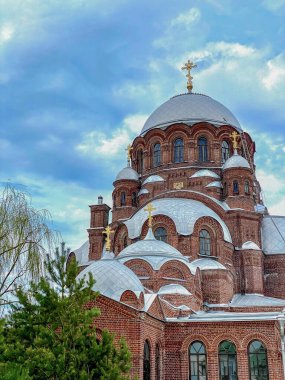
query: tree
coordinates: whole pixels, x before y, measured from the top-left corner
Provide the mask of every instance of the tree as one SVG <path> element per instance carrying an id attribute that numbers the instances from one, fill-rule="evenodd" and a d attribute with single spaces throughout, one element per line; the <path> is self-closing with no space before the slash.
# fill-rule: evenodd
<path id="1" fill-rule="evenodd" d="M 76 280 L 78 269 L 76 261 L 72 260 L 66 268 L 66 257 L 57 250 L 55 259 L 48 258 L 45 263 L 46 275 L 37 283 L 32 282 L 28 293 L 23 288 L 16 291 L 19 302 L 12 306 L 12 311 L 7 320 L 3 331 L 2 348 L 0 343 L 0 363 L 8 368 L 19 366 L 28 371 L 29 379 L 54 379 L 83 380 L 87 379 L 116 380 L 127 379 L 130 366 L 130 353 L 123 339 L 116 347 L 114 343 L 114 336 L 104 330 L 99 340 L 94 327 L 94 318 L 100 314 L 98 308 L 94 307 L 94 302 L 98 294 L 92 290 L 94 280 L 91 275 L 86 279 Z"/>
<path id="2" fill-rule="evenodd" d="M 0 307 L 11 302 L 11 293 L 22 283 L 26 283 L 31 279 L 36 280 L 42 273 L 43 258 L 50 249 L 54 234 L 49 227 L 50 219 L 49 213 L 45 210 L 37 210 L 32 207 L 28 195 L 22 191 L 15 188 L 8 184 L 4 189 L 0 201 Z"/>

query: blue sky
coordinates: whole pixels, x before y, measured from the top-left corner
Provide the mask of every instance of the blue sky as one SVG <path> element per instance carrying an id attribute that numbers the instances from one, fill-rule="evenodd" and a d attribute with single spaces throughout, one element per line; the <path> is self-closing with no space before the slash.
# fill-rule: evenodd
<path id="1" fill-rule="evenodd" d="M 9 181 L 24 186 L 32 196 L 34 205 L 39 208 L 46 208 L 51 212 L 55 225 L 69 246 L 76 248 L 86 240 L 89 221 L 89 204 L 95 203 L 100 193 L 110 205 L 113 180 L 116 174 L 126 163 L 124 148 L 140 131 L 148 115 L 158 106 L 172 96 L 185 91 L 185 74 L 179 69 L 189 57 L 199 65 L 194 72 L 194 91 L 204 93 L 221 102 L 232 111 L 257 144 L 257 175 L 263 188 L 267 205 L 272 214 L 285 214 L 285 0 L 208 0 L 202 1 L 140 0 L 0 0 L 0 138 L 1 182 Z"/>

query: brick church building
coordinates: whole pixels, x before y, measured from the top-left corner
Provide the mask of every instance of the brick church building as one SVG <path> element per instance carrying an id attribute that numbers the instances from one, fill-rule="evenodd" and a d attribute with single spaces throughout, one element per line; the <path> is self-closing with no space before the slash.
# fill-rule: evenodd
<path id="1" fill-rule="evenodd" d="M 255 144 L 250 135 L 244 131 L 235 116 L 223 105 L 209 96 L 192 92 L 190 70 L 188 66 L 188 92 L 175 96 L 158 107 L 149 117 L 130 147 L 127 166 L 120 171 L 114 181 L 111 227 L 112 233 L 108 233 L 110 207 L 99 196 L 98 204 L 90 206 L 91 215 L 88 241 L 79 249 L 71 252 L 70 259 L 75 256 L 81 268 L 80 277 L 91 271 L 96 281 L 93 289 L 101 292 L 95 304 L 101 309 L 101 316 L 95 321 L 98 334 L 105 328 L 126 340 L 132 354 L 132 375 L 145 380 L 284 380 L 285 354 L 284 348 L 285 294 L 285 217 L 269 215 L 263 203 L 260 186 L 255 174 Z M 104 230 L 109 238 L 105 244 Z"/>

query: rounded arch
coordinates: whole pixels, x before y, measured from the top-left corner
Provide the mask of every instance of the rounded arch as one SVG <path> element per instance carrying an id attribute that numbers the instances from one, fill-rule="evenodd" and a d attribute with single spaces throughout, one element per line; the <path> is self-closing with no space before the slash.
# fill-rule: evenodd
<path id="1" fill-rule="evenodd" d="M 228 341 L 232 342 L 235 346 L 237 351 L 241 350 L 241 345 L 240 340 L 234 335 L 225 333 L 223 334 L 218 335 L 220 336 L 215 337 L 211 343 L 211 350 L 218 352 L 218 350 L 220 343 L 224 341 Z"/>
<path id="2" fill-rule="evenodd" d="M 161 266 L 159 272 L 160 270 L 160 276 L 166 278 L 181 280 L 188 280 L 193 277 L 193 276 L 190 269 L 187 265 L 180 261 L 174 259 L 168 261 Z"/>
<path id="3" fill-rule="evenodd" d="M 217 129 L 216 127 L 215 127 L 211 124 L 207 122 L 201 122 L 193 124 L 191 128 L 192 136 L 196 141 L 198 137 L 198 136 L 203 134 L 207 136 L 210 140 L 214 139 L 216 137 Z"/>
<path id="4" fill-rule="evenodd" d="M 267 348 L 267 350 L 274 349 L 274 344 L 277 344 L 277 341 L 274 341 L 274 343 L 264 334 L 256 332 L 256 333 L 247 334 L 241 341 L 241 348 L 242 350 L 246 350 L 251 341 L 256 340 L 258 340 L 262 342 Z"/>
<path id="5" fill-rule="evenodd" d="M 191 127 L 190 129 L 188 125 L 181 123 L 177 123 L 179 124 L 171 124 L 171 125 L 167 127 L 165 131 L 166 135 L 165 141 L 168 143 L 169 143 L 175 138 L 182 135 L 185 140 L 189 139 L 189 138 L 191 134 Z"/>
<path id="6" fill-rule="evenodd" d="M 192 334 L 194 335 L 189 335 L 183 340 L 180 351 L 186 353 L 187 353 L 188 349 L 188 348 L 192 342 L 197 341 L 201 341 L 205 346 L 207 351 L 210 351 L 211 347 L 210 343 L 206 336 L 205 336 L 201 334 Z"/>
<path id="7" fill-rule="evenodd" d="M 153 232 L 154 232 L 154 235 L 156 239 L 164 242 L 167 242 L 167 231 L 165 227 L 159 226 L 160 227 L 156 227 Z"/>
<path id="8" fill-rule="evenodd" d="M 127 261 L 125 261 L 125 265 L 130 269 L 139 277 L 152 277 L 154 269 L 149 262 L 141 258 L 131 258 Z"/>

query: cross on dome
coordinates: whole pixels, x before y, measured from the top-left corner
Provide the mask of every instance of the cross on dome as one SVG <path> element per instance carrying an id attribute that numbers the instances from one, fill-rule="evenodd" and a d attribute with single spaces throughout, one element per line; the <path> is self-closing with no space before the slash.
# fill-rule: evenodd
<path id="1" fill-rule="evenodd" d="M 188 78 L 187 83 L 187 88 L 189 93 L 191 92 L 193 88 L 193 84 L 192 82 L 193 76 L 192 78 L 190 71 L 194 68 L 198 66 L 192 62 L 188 58 L 188 60 L 181 69 L 183 70 L 187 70 L 187 72 L 186 77 Z"/>
<path id="2" fill-rule="evenodd" d="M 157 209 L 153 207 L 152 203 L 149 203 L 146 208 L 143 209 L 148 212 L 148 225 L 150 229 L 152 226 L 152 222 L 153 218 L 152 215 L 152 211 L 156 210 Z"/>
<path id="3" fill-rule="evenodd" d="M 236 149 L 238 148 L 238 144 L 237 139 L 239 136 L 239 135 L 235 130 L 234 133 L 233 131 L 231 135 L 230 133 L 230 136 L 232 140 L 233 144 L 233 148 Z"/>
<path id="4" fill-rule="evenodd" d="M 130 143 L 127 148 L 124 150 L 127 151 L 127 160 L 128 164 L 129 164 L 131 157 L 131 152 L 133 149 L 132 145 Z"/>
<path id="5" fill-rule="evenodd" d="M 113 229 L 112 231 L 111 229 L 109 225 L 108 225 L 102 233 L 105 235 L 106 235 L 106 240 L 105 238 L 106 245 L 105 247 L 106 251 L 110 251 L 111 247 L 111 241 L 110 237 L 112 233 L 114 233 Z"/>

